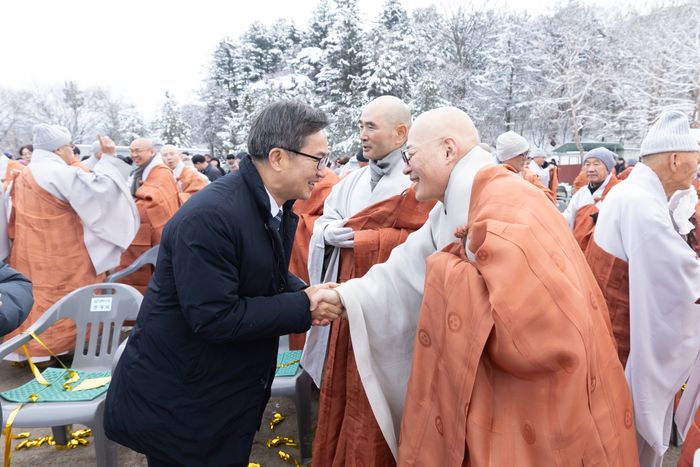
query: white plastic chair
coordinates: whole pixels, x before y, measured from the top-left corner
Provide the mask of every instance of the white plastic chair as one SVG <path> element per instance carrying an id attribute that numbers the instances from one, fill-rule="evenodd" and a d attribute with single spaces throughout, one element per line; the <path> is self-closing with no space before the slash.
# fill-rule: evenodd
<path id="1" fill-rule="evenodd" d="M 0 345 L 0 359 L 32 340 L 28 333 L 32 331 L 38 336 L 59 319 L 72 319 L 76 324 L 77 332 L 72 369 L 91 372 L 111 371 L 119 347 L 120 331 L 125 320 L 136 320 L 143 296 L 130 285 L 115 283 L 99 283 L 80 288 L 63 297 L 47 310 L 42 317 L 23 333 Z M 81 424 L 91 428 L 96 452 L 96 466 L 101 467 L 117 467 L 117 445 L 106 438 L 103 427 L 104 404 L 106 392 L 91 401 L 26 403 L 17 414 L 12 427 L 22 428 L 51 427 L 57 444 L 67 444 L 67 424 Z M 0 398 L 1 416 L 0 421 L 6 420 L 18 404 Z M 97 307 L 92 298 L 97 298 L 103 306 Z"/>
<path id="2" fill-rule="evenodd" d="M 300 366 L 294 376 L 285 376 L 275 377 L 271 389 L 271 395 L 277 397 L 286 397 L 292 399 L 295 405 L 296 411 L 298 431 L 298 439 L 300 454 L 302 464 L 307 464 L 311 462 L 312 446 L 312 436 L 311 392 L 312 380 L 309 374 Z M 286 335 L 280 337 L 278 352 L 289 351 L 289 339 Z"/>
<path id="3" fill-rule="evenodd" d="M 141 255 L 131 264 L 127 267 L 108 276 L 104 282 L 109 283 L 115 283 L 120 279 L 133 273 L 140 269 L 147 264 L 153 265 L 155 267 L 159 250 L 159 245 L 155 245 Z"/>

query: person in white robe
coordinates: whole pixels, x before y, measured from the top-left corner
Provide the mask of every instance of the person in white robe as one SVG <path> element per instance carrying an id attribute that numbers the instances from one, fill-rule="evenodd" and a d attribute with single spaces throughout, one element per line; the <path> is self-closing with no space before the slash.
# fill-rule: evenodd
<path id="1" fill-rule="evenodd" d="M 547 155 L 545 151 L 539 148 L 536 148 L 531 151 L 530 156 L 531 160 L 528 166 L 530 170 L 539 176 L 542 183 L 545 187 L 549 187 L 550 183 L 550 169 L 543 167 Z"/>
<path id="2" fill-rule="evenodd" d="M 578 190 L 573 196 L 563 214 L 570 227 L 573 231 L 577 214 L 579 209 L 585 206 L 593 204 L 597 206 L 601 203 L 603 194 L 613 176 L 613 170 L 615 163 L 615 154 L 604 147 L 598 147 L 588 152 L 584 157 L 582 163 L 583 170 L 585 170 L 588 181 L 588 185 L 583 189 Z"/>
<path id="3" fill-rule="evenodd" d="M 629 280 L 630 353 L 624 370 L 633 397 L 638 446 L 641 467 L 660 466 L 670 438 L 674 396 L 688 378 L 690 370 L 700 350 L 700 278 L 700 261 L 675 229 L 669 211 L 668 200 L 676 191 L 689 189 L 700 160 L 700 146 L 690 135 L 687 117 L 679 111 L 669 111 L 663 113 L 651 128 L 641 144 L 640 161 L 627 179 L 612 189 L 601 206 L 593 240 L 604 251 L 628 264 Z"/>
<path id="4" fill-rule="evenodd" d="M 403 173 L 404 166 L 401 155 L 411 121 L 410 110 L 404 102 L 392 96 L 382 96 L 375 99 L 364 108 L 360 120 L 360 134 L 363 156 L 370 160 L 369 165 L 352 172 L 333 187 L 324 204 L 324 214 L 316 220 L 309 248 L 308 268 L 311 285 L 337 281 L 341 248 L 353 248 L 354 233 L 351 228 L 344 227 L 345 222 L 363 209 L 403 192 L 411 185 L 409 177 Z M 301 360 L 302 365 L 320 388 L 325 360 L 330 327 L 313 327 L 308 334 Z"/>
<path id="5" fill-rule="evenodd" d="M 462 111 L 455 108 L 441 108 L 422 114 L 423 124 L 428 126 L 428 133 L 439 133 L 447 135 L 442 142 L 450 148 L 444 164 L 435 164 L 431 167 L 418 156 L 424 145 L 441 143 L 437 139 L 416 142 L 413 130 L 409 135 L 407 150 L 409 164 L 404 170 L 416 184 L 417 200 L 439 199 L 425 224 L 402 244 L 395 248 L 386 262 L 372 267 L 364 277 L 349 281 L 326 293 L 320 293 L 312 298 L 312 306 L 321 301 L 338 304 L 341 296 L 349 323 L 357 367 L 374 414 L 388 444 L 396 458 L 398 451 L 399 430 L 408 381 L 410 374 L 415 336 L 423 293 L 427 257 L 440 250 L 456 240 L 455 231 L 467 223 L 472 184 L 478 171 L 495 163 L 491 154 L 478 146 L 479 138 L 473 123 Z M 440 126 L 439 131 L 432 127 L 431 121 Z M 473 259 L 473 252 L 466 251 Z"/>

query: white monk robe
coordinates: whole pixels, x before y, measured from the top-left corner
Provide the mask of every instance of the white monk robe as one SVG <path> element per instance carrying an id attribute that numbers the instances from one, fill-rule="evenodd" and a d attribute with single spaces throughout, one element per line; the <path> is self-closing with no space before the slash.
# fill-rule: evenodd
<path id="1" fill-rule="evenodd" d="M 28 168 L 39 186 L 58 199 L 71 205 L 83 222 L 84 242 L 96 272 L 100 274 L 119 265 L 121 254 L 130 245 L 140 225 L 140 221 L 137 209 L 123 176 L 125 163 L 113 156 L 103 156 L 90 173 L 68 165 L 55 153 L 42 150 L 35 150 Z"/>
<path id="2" fill-rule="evenodd" d="M 529 164 L 528 168 L 533 172 L 539 176 L 542 183 L 545 187 L 549 188 L 550 180 L 550 172 L 548 168 L 543 168 L 538 165 L 533 159 Z"/>
<path id="3" fill-rule="evenodd" d="M 585 206 L 593 204 L 598 206 L 602 200 L 600 200 L 613 174 L 609 174 L 601 185 L 592 194 L 587 185 L 578 190 L 572 197 L 565 211 L 562 213 L 571 229 L 573 230 L 577 213 L 579 209 Z M 594 201 L 598 198 L 598 202 Z"/>
<path id="4" fill-rule="evenodd" d="M 326 244 L 324 238 L 324 233 L 330 222 L 350 218 L 367 207 L 391 197 L 400 194 L 410 186 L 410 178 L 403 173 L 404 164 L 401 157 L 401 147 L 392 152 L 379 162 L 389 163 L 385 173 L 372 191 L 370 182 L 371 178 L 371 166 L 367 166 L 352 172 L 334 186 L 325 201 L 323 215 L 316 220 L 313 233 L 310 241 L 308 262 L 310 285 L 337 281 L 340 255 L 340 249 L 328 245 L 332 249 L 325 274 L 322 274 Z M 301 360 L 302 365 L 320 388 L 325 361 L 330 327 L 314 327 L 309 331 Z"/>
<path id="5" fill-rule="evenodd" d="M 466 225 L 473 180 L 477 172 L 484 167 L 495 164 L 490 154 L 479 147 L 475 148 L 459 161 L 451 173 L 443 203 L 438 202 L 432 210 L 425 225 L 407 237 L 406 241 L 394 249 L 387 261 L 371 268 L 365 276 L 343 283 L 338 289 L 346 308 L 357 366 L 371 407 L 384 436 L 395 457 L 398 455 L 398 438 L 402 414 L 411 367 L 416 328 L 419 317 L 425 278 L 426 258 L 456 240 L 454 233 L 457 228 Z"/>
<path id="6" fill-rule="evenodd" d="M 674 396 L 687 379 L 700 348 L 700 305 L 694 304 L 700 297 L 700 262 L 693 251 L 675 230 L 670 217 L 667 198 L 658 176 L 645 164 L 640 162 L 625 181 L 612 189 L 601 206 L 593 240 L 604 251 L 628 263 L 630 306 L 630 351 L 625 370 L 633 400 L 641 467 L 660 466 L 669 442 Z"/>

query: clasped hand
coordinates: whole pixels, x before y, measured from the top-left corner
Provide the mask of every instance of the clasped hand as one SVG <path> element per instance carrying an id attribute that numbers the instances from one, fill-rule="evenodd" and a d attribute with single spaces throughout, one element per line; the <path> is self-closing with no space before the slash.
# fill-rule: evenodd
<path id="1" fill-rule="evenodd" d="M 342 303 L 339 293 L 333 289 L 339 285 L 335 283 L 326 283 L 308 287 L 305 291 L 309 297 L 310 301 L 310 308 L 312 321 L 312 325 L 321 326 L 326 326 L 339 317 L 344 313 L 345 309 Z"/>

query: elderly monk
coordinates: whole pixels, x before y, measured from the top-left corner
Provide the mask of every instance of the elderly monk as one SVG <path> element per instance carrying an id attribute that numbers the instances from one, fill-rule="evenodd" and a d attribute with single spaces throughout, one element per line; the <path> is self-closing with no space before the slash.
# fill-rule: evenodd
<path id="1" fill-rule="evenodd" d="M 136 237 L 126 252 L 122 255 L 120 269 L 127 267 L 136 260 L 139 256 L 152 247 L 159 244 L 164 226 L 180 206 L 179 192 L 172 171 L 165 165 L 156 150 L 151 139 L 145 138 L 137 138 L 130 144 L 130 153 L 136 168 L 129 181 L 129 186 L 139 212 L 141 223 Z M 145 294 L 152 270 L 152 266 L 147 266 L 120 280 L 135 287 Z"/>
<path id="2" fill-rule="evenodd" d="M 700 159 L 700 148 L 689 132 L 687 117 L 679 111 L 664 112 L 649 130 L 640 147 L 641 161 L 626 180 L 613 189 L 601 206 L 593 238 L 586 256 L 607 301 L 619 355 L 633 396 L 640 461 L 643 466 L 660 466 L 669 442 L 674 396 L 686 380 L 700 348 L 700 306 L 696 303 L 700 297 L 700 262 L 675 229 L 669 211 L 668 201 L 675 191 L 689 189 Z"/>
<path id="3" fill-rule="evenodd" d="M 185 166 L 181 156 L 174 145 L 167 144 L 162 147 L 160 152 L 162 159 L 166 166 L 172 170 L 174 177 L 176 181 L 179 194 L 180 204 L 182 204 L 186 201 L 193 195 L 209 184 L 209 179 L 192 167 Z"/>
<path id="4" fill-rule="evenodd" d="M 293 204 L 293 211 L 299 218 L 289 265 L 289 271 L 307 283 L 309 283 L 308 268 L 309 246 L 315 221 L 323 214 L 324 203 L 332 188 L 339 180 L 338 176 L 328 167 L 324 167 L 322 179 L 314 187 L 308 200 L 300 199 Z M 301 350 L 304 346 L 306 333 L 289 335 L 289 350 Z"/>
<path id="5" fill-rule="evenodd" d="M 364 157 L 370 160 L 369 166 L 352 172 L 335 185 L 325 202 L 323 214 L 315 223 L 309 254 L 309 276 L 312 284 L 323 282 L 343 282 L 362 275 L 373 265 L 386 260 L 391 250 L 425 222 L 432 203 L 418 203 L 414 191 L 409 189 L 410 178 L 402 173 L 404 166 L 401 155 L 411 122 L 410 110 L 404 102 L 394 96 L 381 96 L 366 105 L 360 117 L 360 138 Z M 318 421 L 313 450 L 314 464 L 326 466 L 364 465 L 381 466 L 394 465 L 395 460 L 376 422 L 358 375 L 347 320 L 338 320 L 332 324 L 329 338 L 325 328 L 312 328 L 301 362 L 319 385 L 323 369 Z M 331 255 L 325 264 L 325 255 Z"/>
<path id="6" fill-rule="evenodd" d="M 134 238 L 139 224 L 138 212 L 121 173 L 121 161 L 116 158 L 114 143 L 107 138 L 101 138 L 104 155 L 91 172 L 70 166 L 73 156 L 70 133 L 64 127 L 41 124 L 33 128 L 33 157 L 26 169 L 17 177 L 13 190 L 13 215 L 9 226 L 14 238 L 9 264 L 32 281 L 35 302 L 28 318 L 18 330 L 23 331 L 41 317 L 44 311 L 65 295 L 80 287 L 101 281 L 106 271 L 118 265 L 120 256 Z M 54 354 L 61 354 L 73 349 L 75 344 L 75 326 L 71 320 L 60 320 L 41 335 L 41 339 Z M 30 342 L 29 352 L 37 361 L 48 360 L 50 352 L 36 342 Z"/>
<path id="7" fill-rule="evenodd" d="M 531 160 L 528 166 L 528 169 L 539 176 L 543 185 L 555 193 L 556 193 L 559 184 L 558 177 L 558 169 L 556 165 L 551 164 L 547 167 L 544 167 L 546 160 L 547 154 L 545 150 L 538 148 L 531 151 L 530 156 Z"/>
<path id="8" fill-rule="evenodd" d="M 318 301 L 345 304 L 360 376 L 380 426 L 401 466 L 563 466 L 582 465 L 637 466 L 631 401 L 621 365 L 617 359 L 604 300 L 580 250 L 560 213 L 536 188 L 507 169 L 493 164 L 492 156 L 478 147 L 479 137 L 471 119 L 460 109 L 448 107 L 425 112 L 414 121 L 407 143 L 409 161 L 406 171 L 416 183 L 417 200 L 439 199 L 426 224 L 393 251 L 387 262 L 374 267 L 363 277 L 340 285 L 336 290 L 319 293 Z M 397 429 L 402 414 L 400 445 Z"/>
<path id="9" fill-rule="evenodd" d="M 572 230 L 581 249 L 585 252 L 592 236 L 599 207 L 610 190 L 618 181 L 613 170 L 615 163 L 615 154 L 604 147 L 599 147 L 590 151 L 584 156 L 582 166 L 587 178 L 587 188 L 576 192 L 571 199 L 563 215 Z"/>
<path id="10" fill-rule="evenodd" d="M 525 139 L 520 135 L 512 131 L 501 134 L 497 139 L 496 144 L 496 159 L 503 165 L 517 173 L 524 179 L 538 188 L 545 193 L 550 200 L 556 205 L 556 193 L 543 185 L 538 175 L 529 170 L 525 165 L 529 151 L 529 145 Z"/>

